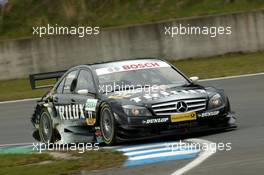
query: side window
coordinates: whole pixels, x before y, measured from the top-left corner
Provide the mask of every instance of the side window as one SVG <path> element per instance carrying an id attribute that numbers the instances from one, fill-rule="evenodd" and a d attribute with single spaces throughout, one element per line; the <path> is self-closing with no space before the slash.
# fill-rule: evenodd
<path id="1" fill-rule="evenodd" d="M 57 88 L 56 91 L 59 95 L 60 94 L 63 92 L 63 88 L 65 80 L 65 77 L 60 83 Z"/>
<path id="2" fill-rule="evenodd" d="M 65 78 L 64 88 L 63 89 L 63 93 L 72 93 L 70 91 L 71 85 L 74 79 L 76 78 L 77 70 L 75 71 L 73 71 L 68 74 Z"/>
<path id="3" fill-rule="evenodd" d="M 75 91 L 77 92 L 79 90 L 87 89 L 91 92 L 95 92 L 95 88 L 93 82 L 92 74 L 88 71 L 84 70 L 81 70 L 79 74 L 77 83 Z"/>

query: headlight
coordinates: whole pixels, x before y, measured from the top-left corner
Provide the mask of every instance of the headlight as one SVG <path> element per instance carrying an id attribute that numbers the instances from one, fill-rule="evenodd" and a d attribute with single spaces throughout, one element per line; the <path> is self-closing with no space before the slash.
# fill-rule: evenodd
<path id="1" fill-rule="evenodd" d="M 122 106 L 125 113 L 129 116 L 151 116 L 151 114 L 147 108 L 138 106 L 130 105 L 125 105 L 123 106 Z"/>
<path id="2" fill-rule="evenodd" d="M 223 100 L 220 94 L 215 94 L 217 95 L 212 96 L 209 101 L 209 108 L 214 108 L 219 107 L 223 104 Z"/>

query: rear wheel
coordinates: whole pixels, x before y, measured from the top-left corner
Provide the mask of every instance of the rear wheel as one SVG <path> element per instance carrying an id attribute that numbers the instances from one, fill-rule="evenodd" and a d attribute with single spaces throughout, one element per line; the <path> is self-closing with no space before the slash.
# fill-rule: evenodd
<path id="1" fill-rule="evenodd" d="M 113 114 L 109 106 L 105 104 L 101 110 L 100 114 L 100 126 L 104 142 L 108 145 L 114 145 L 116 142 L 116 122 L 114 118 Z"/>
<path id="2" fill-rule="evenodd" d="M 41 113 L 40 117 L 39 126 L 39 134 L 41 142 L 46 143 L 51 142 L 49 143 L 53 143 L 55 141 L 54 136 L 54 134 L 52 122 L 50 115 L 48 112 L 49 111 L 43 110 Z"/>

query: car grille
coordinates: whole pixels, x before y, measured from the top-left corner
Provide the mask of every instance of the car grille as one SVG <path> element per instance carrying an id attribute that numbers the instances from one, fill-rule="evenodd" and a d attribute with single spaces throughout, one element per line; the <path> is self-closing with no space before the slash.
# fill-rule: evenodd
<path id="1" fill-rule="evenodd" d="M 179 113 L 176 106 L 177 102 L 182 101 L 186 103 L 187 105 L 187 111 L 185 112 L 196 111 L 201 111 L 205 109 L 206 109 L 206 98 L 198 98 L 194 99 L 189 99 L 177 100 L 173 101 L 165 102 L 160 103 L 152 104 L 152 108 L 155 114 L 158 115 L 169 115 Z"/>

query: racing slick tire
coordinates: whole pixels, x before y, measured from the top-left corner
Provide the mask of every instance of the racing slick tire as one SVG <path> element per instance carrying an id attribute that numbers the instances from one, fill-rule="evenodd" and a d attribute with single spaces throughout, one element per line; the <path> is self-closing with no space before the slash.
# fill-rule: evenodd
<path id="1" fill-rule="evenodd" d="M 116 122 L 111 109 L 108 105 L 103 105 L 100 112 L 100 126 L 104 143 L 108 145 L 115 145 L 117 143 L 116 134 Z"/>
<path id="2" fill-rule="evenodd" d="M 54 131 L 51 117 L 48 111 L 43 109 L 40 114 L 39 125 L 39 130 L 38 128 L 39 133 L 40 141 L 44 143 L 54 143 L 55 139 L 55 135 Z"/>

